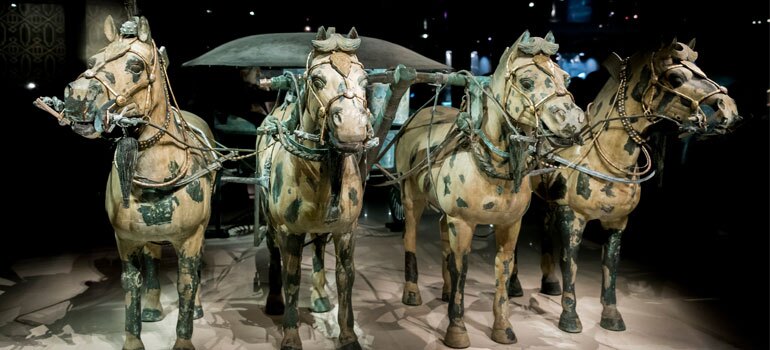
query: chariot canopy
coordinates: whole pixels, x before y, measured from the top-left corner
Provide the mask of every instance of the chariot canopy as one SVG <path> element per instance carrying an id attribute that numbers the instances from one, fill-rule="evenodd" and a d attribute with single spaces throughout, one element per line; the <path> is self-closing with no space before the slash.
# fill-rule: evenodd
<path id="1" fill-rule="evenodd" d="M 217 47 L 192 60 L 185 62 L 182 66 L 221 66 L 256 67 L 304 68 L 308 53 L 312 49 L 311 42 L 315 37 L 316 33 L 304 32 L 296 33 L 279 33 L 252 35 L 233 40 Z M 400 45 L 380 39 L 361 36 L 362 42 L 356 53 L 361 63 L 368 69 L 391 69 L 400 64 L 413 68 L 419 71 L 435 72 L 442 71 L 452 71 L 451 67 L 433 60 Z"/>

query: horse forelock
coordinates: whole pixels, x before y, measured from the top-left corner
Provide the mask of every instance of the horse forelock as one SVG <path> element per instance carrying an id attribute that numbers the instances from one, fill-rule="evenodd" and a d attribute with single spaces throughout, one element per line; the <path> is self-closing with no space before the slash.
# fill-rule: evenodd
<path id="1" fill-rule="evenodd" d="M 348 53 L 354 53 L 358 48 L 361 42 L 360 38 L 351 39 L 335 33 L 326 39 L 322 40 L 312 40 L 313 47 L 316 51 L 326 53 L 336 51 L 342 51 Z"/>
<path id="2" fill-rule="evenodd" d="M 554 55 L 558 52 L 559 44 L 550 42 L 542 38 L 538 37 L 530 37 L 526 42 L 522 42 L 518 43 L 518 49 L 524 53 L 530 55 L 535 55 L 542 54 L 548 56 Z"/>
<path id="3" fill-rule="evenodd" d="M 351 55 L 346 54 L 339 52 L 333 52 L 330 56 L 330 63 L 332 67 L 345 77 L 349 77 L 351 66 L 352 66 Z"/>

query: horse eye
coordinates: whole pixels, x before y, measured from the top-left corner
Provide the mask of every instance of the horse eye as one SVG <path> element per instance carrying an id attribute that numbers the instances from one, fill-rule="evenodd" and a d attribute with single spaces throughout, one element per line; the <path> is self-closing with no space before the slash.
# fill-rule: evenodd
<path id="1" fill-rule="evenodd" d="M 534 81 L 531 79 L 527 78 L 523 78 L 519 80 L 520 85 L 526 90 L 531 90 L 534 86 Z"/>
<path id="2" fill-rule="evenodd" d="M 324 87 L 325 86 L 325 82 L 322 78 L 318 77 L 313 77 L 312 80 L 312 82 L 315 88 L 320 89 Z"/>
<path id="3" fill-rule="evenodd" d="M 674 73 L 670 74 L 669 74 L 667 78 L 672 88 L 676 88 L 684 84 L 685 80 L 685 79 L 682 75 Z"/>
<path id="4" fill-rule="evenodd" d="M 136 63 L 131 63 L 128 68 L 129 68 L 130 71 L 135 74 L 138 74 L 142 72 L 144 68 L 144 64 L 141 62 L 134 62 Z"/>

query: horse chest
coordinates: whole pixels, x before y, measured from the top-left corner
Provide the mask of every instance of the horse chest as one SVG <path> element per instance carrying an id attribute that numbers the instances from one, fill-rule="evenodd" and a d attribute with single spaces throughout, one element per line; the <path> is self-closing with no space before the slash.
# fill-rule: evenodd
<path id="1" fill-rule="evenodd" d="M 527 181 L 523 182 L 520 188 L 514 188 L 513 181 L 491 179 L 479 172 L 469 154 L 458 154 L 454 164 L 452 158 L 445 162 L 439 169 L 435 169 L 432 174 L 432 181 L 436 189 L 429 192 L 433 202 L 445 212 L 452 216 L 462 216 L 468 220 L 483 223 L 500 223 L 509 219 L 520 218 L 528 207 L 531 196 L 531 190 Z M 429 181 L 425 175 L 423 181 Z"/>

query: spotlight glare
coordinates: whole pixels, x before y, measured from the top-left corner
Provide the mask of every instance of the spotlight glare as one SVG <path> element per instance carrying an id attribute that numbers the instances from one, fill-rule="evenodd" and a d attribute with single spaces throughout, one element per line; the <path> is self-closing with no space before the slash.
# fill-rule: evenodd
<path id="1" fill-rule="evenodd" d="M 208 14 L 211 14 L 212 12 L 212 10 L 208 9 L 207 9 L 204 11 Z"/>
<path id="2" fill-rule="evenodd" d="M 304 28 L 305 33 L 306 32 L 309 32 L 313 29 L 308 25 L 307 24 Z"/>
<path id="3" fill-rule="evenodd" d="M 491 42 L 492 41 L 492 37 L 491 36 L 486 39 L 489 39 L 487 40 Z"/>
<path id="4" fill-rule="evenodd" d="M 535 3 L 533 2 L 531 2 L 527 5 L 531 8 L 535 6 Z"/>
<path id="5" fill-rule="evenodd" d="M 17 4 L 16 3 L 11 3 L 10 5 L 12 8 L 16 8 L 17 6 Z"/>
<path id="6" fill-rule="evenodd" d="M 249 15 L 254 16 L 255 14 L 255 12 L 254 11 L 250 11 L 249 14 Z"/>
<path id="7" fill-rule="evenodd" d="M 634 14 L 633 17 L 634 19 L 638 19 L 638 15 L 636 14 Z"/>
<path id="8" fill-rule="evenodd" d="M 25 87 L 26 89 L 31 90 L 35 89 L 37 87 L 35 82 L 30 82 L 25 85 Z"/>
<path id="9" fill-rule="evenodd" d="M 427 39 L 429 35 L 427 34 L 429 33 L 423 33 L 422 36 L 423 39 Z"/>

